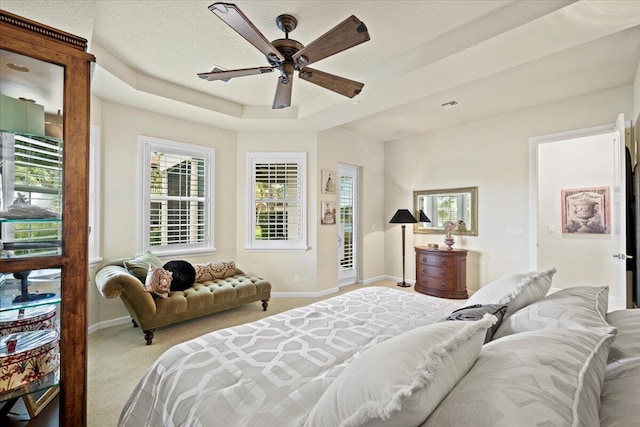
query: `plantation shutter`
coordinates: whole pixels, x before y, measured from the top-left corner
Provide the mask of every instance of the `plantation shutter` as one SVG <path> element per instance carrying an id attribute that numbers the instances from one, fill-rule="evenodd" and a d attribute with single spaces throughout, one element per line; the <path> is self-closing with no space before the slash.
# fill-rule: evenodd
<path id="1" fill-rule="evenodd" d="M 340 206 L 340 223 L 342 224 L 344 237 L 342 246 L 343 250 L 342 257 L 340 261 L 340 267 L 341 271 L 348 271 L 354 269 L 354 251 L 353 232 L 354 222 L 353 213 L 354 215 L 353 207 L 355 204 L 355 185 L 353 176 L 340 176 L 340 190 L 339 194 Z"/>
<path id="2" fill-rule="evenodd" d="M 3 210 L 7 210 L 17 199 L 32 205 L 47 209 L 53 212 L 60 214 L 62 206 L 62 170 L 63 144 L 62 140 L 50 137 L 26 136 L 15 134 L 11 140 L 7 137 L 3 138 L 3 155 L 8 161 L 3 161 Z M 18 249 L 13 252 L 15 256 L 39 254 L 44 255 L 60 253 L 60 244 L 62 225 L 60 219 L 41 219 L 28 221 L 18 220 L 7 221 L 3 228 L 3 240 L 9 240 L 17 243 L 22 242 L 29 242 L 33 249 Z"/>
<path id="3" fill-rule="evenodd" d="M 301 239 L 300 178 L 300 168 L 298 162 L 257 162 L 254 169 L 255 173 L 255 240 L 292 240 L 296 241 Z"/>
<path id="4" fill-rule="evenodd" d="M 149 228 L 149 242 L 150 246 L 185 244 L 198 244 L 206 241 L 206 216 L 204 211 L 206 206 L 205 189 L 205 159 L 200 157 L 152 151 L 149 165 L 150 169 L 149 208 L 150 215 Z"/>

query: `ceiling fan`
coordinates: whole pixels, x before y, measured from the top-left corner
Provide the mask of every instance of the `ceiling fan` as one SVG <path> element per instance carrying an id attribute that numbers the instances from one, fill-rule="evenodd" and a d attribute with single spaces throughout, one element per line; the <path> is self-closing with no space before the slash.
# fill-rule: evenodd
<path id="1" fill-rule="evenodd" d="M 230 70 L 223 70 L 216 68 L 210 72 L 198 73 L 199 77 L 210 81 L 219 80 L 227 81 L 232 78 L 273 72 L 276 68 L 280 73 L 272 109 L 281 109 L 291 105 L 292 81 L 294 71 L 298 71 L 300 78 L 350 98 L 360 93 L 365 84 L 307 67 L 311 64 L 369 40 L 370 38 L 365 24 L 352 15 L 306 46 L 295 40 L 289 39 L 289 35 L 298 25 L 295 17 L 287 14 L 279 15 L 276 19 L 276 24 L 285 34 L 285 38 L 269 42 L 235 4 L 218 2 L 209 6 L 209 10 L 215 14 L 265 55 L 269 66 Z"/>

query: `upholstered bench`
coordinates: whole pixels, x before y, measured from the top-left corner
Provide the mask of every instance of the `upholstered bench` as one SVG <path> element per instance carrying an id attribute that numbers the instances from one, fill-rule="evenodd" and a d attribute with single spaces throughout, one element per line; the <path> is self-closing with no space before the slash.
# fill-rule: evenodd
<path id="1" fill-rule="evenodd" d="M 145 286 L 144 279 L 149 263 L 143 256 L 136 259 L 120 259 L 104 265 L 96 274 L 95 282 L 102 295 L 106 298 L 120 297 L 131 316 L 134 326 L 140 326 L 145 335 L 147 345 L 152 344 L 155 329 L 161 327 L 228 309 L 252 302 L 261 301 L 263 310 L 266 311 L 270 297 L 271 285 L 268 281 L 245 273 L 232 264 L 231 271 L 227 270 L 225 277 L 201 279 L 185 290 L 171 291 L 165 299 L 155 295 Z"/>

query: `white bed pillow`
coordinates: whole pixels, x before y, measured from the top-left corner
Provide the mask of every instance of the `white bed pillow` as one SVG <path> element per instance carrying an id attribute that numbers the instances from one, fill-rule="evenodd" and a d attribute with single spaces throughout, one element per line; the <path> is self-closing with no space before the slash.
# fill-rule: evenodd
<path id="1" fill-rule="evenodd" d="M 536 301 L 545 296 L 551 287 L 553 275 L 556 273 L 556 269 L 552 268 L 541 272 L 533 272 L 525 274 L 512 274 L 496 280 L 484 286 L 474 293 L 464 305 L 469 306 L 477 304 L 501 304 L 508 305 L 507 313 L 504 316 L 507 317 L 524 307 Z"/>
<path id="2" fill-rule="evenodd" d="M 560 290 L 545 297 L 515 312 L 501 323 L 494 335 L 494 339 L 515 333 L 519 333 L 534 330 L 558 328 L 573 329 L 581 328 L 600 331 L 604 333 L 614 333 L 613 329 L 605 319 L 607 313 L 609 288 L 605 286 L 598 287 L 588 286 L 579 286 Z"/>
<path id="3" fill-rule="evenodd" d="M 607 357 L 614 335 L 594 332 L 582 329 L 546 329 L 510 335 L 493 341 L 485 345 L 472 369 L 458 383 L 421 426 L 426 427 L 510 427 L 522 425 L 534 426 L 581 427 L 598 427 L 600 399 Z"/>
<path id="4" fill-rule="evenodd" d="M 430 413 L 472 366 L 480 351 L 488 328 L 495 323 L 496 317 L 488 314 L 477 322 L 455 321 L 431 324 L 409 331 L 374 346 L 354 359 L 325 391 L 307 418 L 305 427 L 388 426 L 417 425 L 425 420 Z"/>

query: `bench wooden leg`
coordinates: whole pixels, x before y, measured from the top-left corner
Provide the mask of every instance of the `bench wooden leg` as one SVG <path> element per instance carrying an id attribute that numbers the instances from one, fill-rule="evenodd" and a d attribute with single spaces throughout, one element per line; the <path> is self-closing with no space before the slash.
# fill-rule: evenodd
<path id="1" fill-rule="evenodd" d="M 151 345 L 154 337 L 154 333 L 155 329 L 152 329 L 144 331 L 145 335 L 146 344 L 149 345 Z"/>
<path id="2" fill-rule="evenodd" d="M 268 306 L 268 303 L 269 299 L 266 299 L 262 300 L 262 303 L 263 311 L 266 311 Z"/>

